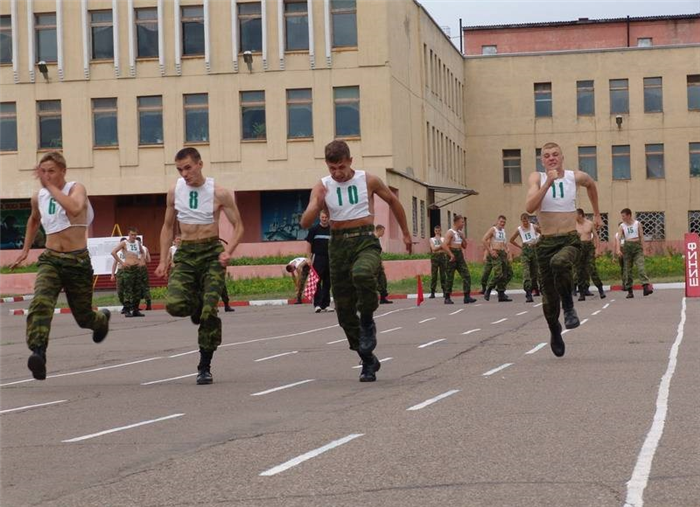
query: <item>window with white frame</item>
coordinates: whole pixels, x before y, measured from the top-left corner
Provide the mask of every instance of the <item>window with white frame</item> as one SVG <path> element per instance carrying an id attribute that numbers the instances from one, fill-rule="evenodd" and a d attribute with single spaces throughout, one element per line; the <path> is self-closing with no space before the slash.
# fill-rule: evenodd
<path id="1" fill-rule="evenodd" d="M 181 8 L 182 52 L 182 56 L 195 56 L 204 55 L 205 49 L 204 24 L 204 11 L 203 6 L 187 6 Z"/>
<path id="2" fill-rule="evenodd" d="M 620 145 L 618 146 L 612 146 L 612 166 L 613 180 L 631 180 L 631 174 L 630 145 Z"/>
<path id="3" fill-rule="evenodd" d="M 246 51 L 257 52 L 262 52 L 262 23 L 261 2 L 247 2 L 238 4 L 238 15 L 240 44 L 239 45 L 241 54 Z"/>
<path id="4" fill-rule="evenodd" d="M 535 112 L 535 117 L 552 117 L 552 87 L 551 83 L 535 83 L 534 86 Z"/>
<path id="5" fill-rule="evenodd" d="M 358 86 L 350 86 L 348 87 L 334 87 L 334 94 L 335 126 L 335 133 L 336 137 L 360 137 L 360 92 Z"/>
<path id="6" fill-rule="evenodd" d="M 0 64 L 7 64 L 12 63 L 12 35 L 11 16 L 7 15 L 0 16 Z"/>
<path id="7" fill-rule="evenodd" d="M 509 184 L 522 184 L 521 173 L 521 151 L 517 149 L 515 150 L 503 150 L 503 167 L 504 183 Z"/>
<path id="8" fill-rule="evenodd" d="M 288 51 L 305 51 L 309 49 L 308 7 L 307 0 L 285 0 L 284 6 L 285 28 L 285 49 Z"/>
<path id="9" fill-rule="evenodd" d="M 158 33 L 158 19 L 157 8 L 141 8 L 135 10 L 136 40 L 137 38 L 137 58 L 153 58 L 158 57 L 159 48 Z"/>
<path id="10" fill-rule="evenodd" d="M 43 13 L 41 14 L 35 14 L 36 59 L 36 61 L 57 62 L 57 38 L 56 13 Z"/>
<path id="11" fill-rule="evenodd" d="M 663 112 L 663 104 L 662 81 L 662 77 L 643 78 L 644 92 L 644 109 L 645 113 L 659 112 Z"/>
<path id="12" fill-rule="evenodd" d="M 652 179 L 661 179 L 665 177 L 664 158 L 664 144 L 648 144 L 645 146 L 646 162 L 646 168 L 647 178 Z"/>
<path id="13" fill-rule="evenodd" d="M 578 147 L 579 166 L 579 170 L 588 174 L 595 180 L 597 180 L 597 151 L 595 146 Z"/>

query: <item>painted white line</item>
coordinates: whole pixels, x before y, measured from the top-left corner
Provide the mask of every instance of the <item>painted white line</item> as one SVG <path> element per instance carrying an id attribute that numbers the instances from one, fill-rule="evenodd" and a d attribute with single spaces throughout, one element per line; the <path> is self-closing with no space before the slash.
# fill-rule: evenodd
<path id="1" fill-rule="evenodd" d="M 534 306 L 534 307 L 538 307 L 542 306 L 543 303 L 539 303 L 535 305 Z"/>
<path id="2" fill-rule="evenodd" d="M 482 304 L 480 303 L 478 304 L 473 305 L 476 307 L 482 306 Z"/>
<path id="3" fill-rule="evenodd" d="M 611 303 L 617 301 L 615 299 L 611 299 L 610 301 Z"/>
<path id="4" fill-rule="evenodd" d="M 329 345 L 338 343 L 343 342 L 348 340 L 346 338 L 342 338 L 344 339 L 341 339 L 325 343 Z"/>
<path id="5" fill-rule="evenodd" d="M 393 359 L 393 357 L 389 357 L 378 360 L 382 363 L 387 362 Z M 351 367 L 354 369 L 359 369 L 363 366 L 361 365 Z"/>
<path id="6" fill-rule="evenodd" d="M 0 414 L 3 414 L 18 411 L 35 408 L 40 407 L 66 402 L 68 400 L 60 400 L 44 403 L 19 407 L 11 409 L 8 409 L 0 411 Z"/>
<path id="7" fill-rule="evenodd" d="M 167 382 L 170 381 L 177 380 L 193 376 L 195 376 L 199 373 L 193 373 L 180 376 L 165 379 L 146 382 L 145 383 L 141 383 L 142 386 L 150 385 Z"/>
<path id="8" fill-rule="evenodd" d="M 572 330 L 568 329 L 564 329 L 561 333 L 561 335 L 563 335 L 569 332 L 570 331 Z"/>
<path id="9" fill-rule="evenodd" d="M 462 333 L 462 335 L 468 335 L 481 330 L 480 328 L 475 328 L 477 329 L 472 329 Z"/>
<path id="10" fill-rule="evenodd" d="M 453 315 L 457 314 L 465 310 L 463 309 L 459 309 L 449 314 L 450 316 Z"/>
<path id="11" fill-rule="evenodd" d="M 413 406 L 407 409 L 407 411 L 416 411 L 424 408 L 434 403 L 459 392 L 461 390 L 456 390 L 451 390 Z"/>
<path id="12" fill-rule="evenodd" d="M 260 362 L 272 359 L 289 355 L 296 354 L 299 352 L 297 351 L 292 351 L 290 352 L 282 353 L 258 359 L 257 359 L 253 362 Z"/>
<path id="13" fill-rule="evenodd" d="M 283 390 L 290 388 L 307 383 L 315 381 L 315 379 L 308 379 L 302 381 L 274 388 L 260 392 L 251 394 L 250 396 L 260 396 L 264 395 L 278 391 Z"/>
<path id="14" fill-rule="evenodd" d="M 272 476 L 287 470 L 321 454 L 347 443 L 364 435 L 365 434 L 351 434 L 343 438 L 334 441 L 321 447 L 303 454 L 284 463 L 260 473 L 260 476 Z"/>
<path id="15" fill-rule="evenodd" d="M 541 349 L 547 345 L 546 341 L 535 346 L 534 348 L 524 354 L 530 355 L 533 354 L 537 352 Z"/>
<path id="16" fill-rule="evenodd" d="M 175 358 L 187 355 L 192 354 L 199 352 L 199 350 L 197 349 L 195 350 L 194 350 L 169 356 L 167 357 L 170 358 Z"/>
<path id="17" fill-rule="evenodd" d="M 600 314 L 602 310 L 598 310 L 594 312 L 593 311 L 592 316 L 595 316 L 599 314 L 599 312 Z"/>
<path id="18" fill-rule="evenodd" d="M 107 430 L 96 433 L 74 438 L 73 439 L 63 440 L 62 443 L 71 443 L 85 440 L 121 431 L 159 422 L 184 416 L 184 413 L 179 413 L 155 419 L 144 421 L 137 423 Z"/>
<path id="19" fill-rule="evenodd" d="M 587 318 L 585 319 L 583 319 L 580 323 L 580 325 L 584 325 L 587 321 L 588 322 L 589 319 Z"/>
<path id="20" fill-rule="evenodd" d="M 287 305 L 289 304 L 287 299 L 276 299 L 272 300 L 251 300 L 249 303 L 250 306 L 262 306 L 271 305 L 276 306 Z"/>
<path id="21" fill-rule="evenodd" d="M 643 507 L 644 491 L 647 485 L 653 459 L 659 442 L 663 434 L 667 412 L 671 380 L 676 367 L 679 348 L 684 336 L 684 326 L 686 318 L 686 297 L 682 299 L 681 317 L 677 330 L 677 336 L 671 348 L 667 369 L 661 379 L 656 404 L 656 411 L 654 415 L 652 425 L 641 449 L 631 478 L 627 484 L 627 493 L 625 507 Z"/>
<path id="22" fill-rule="evenodd" d="M 610 303 L 606 303 L 603 307 L 603 309 L 607 309 L 610 305 Z"/>
<path id="23" fill-rule="evenodd" d="M 81 374 L 94 372 L 117 368 L 123 367 L 155 360 L 163 358 L 159 356 L 156 357 L 120 364 L 84 370 L 73 372 L 52 375 L 48 375 L 47 378 L 56 378 L 60 377 L 77 375 Z M 0 387 L 2 387 L 26 382 L 34 381 L 34 379 L 26 379 L 24 380 L 1 384 Z"/>
<path id="24" fill-rule="evenodd" d="M 512 365 L 514 363 L 506 363 L 498 367 L 488 371 L 482 374 L 482 376 L 489 376 L 500 371 L 505 369 Z"/>
<path id="25" fill-rule="evenodd" d="M 402 327 L 395 327 L 397 328 L 392 328 L 387 330 L 381 331 L 380 334 L 390 333 L 391 332 L 402 329 Z"/>
<path id="26" fill-rule="evenodd" d="M 447 340 L 445 339 L 438 339 L 418 346 L 418 348 L 425 348 L 437 343 Z"/>
<path id="27" fill-rule="evenodd" d="M 431 317 L 433 318 L 429 318 L 419 321 L 419 324 L 422 324 L 429 321 L 436 320 L 436 317 Z"/>
<path id="28" fill-rule="evenodd" d="M 515 315 L 517 316 L 523 315 L 529 312 L 527 311 L 523 311 L 518 313 Z"/>
<path id="29" fill-rule="evenodd" d="M 509 319 L 507 318 L 503 318 L 501 319 L 490 323 L 493 324 L 498 324 L 503 322 Z"/>

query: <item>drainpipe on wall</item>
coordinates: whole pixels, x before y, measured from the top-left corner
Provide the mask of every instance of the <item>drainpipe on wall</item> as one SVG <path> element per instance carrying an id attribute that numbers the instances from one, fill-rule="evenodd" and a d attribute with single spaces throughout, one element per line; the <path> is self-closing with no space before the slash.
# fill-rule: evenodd
<path id="1" fill-rule="evenodd" d="M 462 18 L 459 19 L 460 40 L 460 53 L 464 54 L 463 45 L 463 27 Z"/>
<path id="2" fill-rule="evenodd" d="M 627 47 L 630 47 L 630 17 L 628 14 L 626 23 L 627 29 Z"/>

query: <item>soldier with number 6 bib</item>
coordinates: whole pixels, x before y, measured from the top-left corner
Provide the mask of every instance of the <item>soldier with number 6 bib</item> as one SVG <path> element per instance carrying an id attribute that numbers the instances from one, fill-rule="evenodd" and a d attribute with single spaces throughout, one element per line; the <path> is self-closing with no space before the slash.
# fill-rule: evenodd
<path id="1" fill-rule="evenodd" d="M 202 174 L 203 162 L 199 153 L 195 148 L 190 147 L 180 150 L 175 157 L 176 168 L 181 176 L 167 194 L 167 205 L 164 222 L 161 232 L 161 252 L 166 252 L 172 243 L 175 218 L 180 223 L 181 241 L 174 257 L 174 262 L 168 284 L 166 310 L 171 315 L 181 317 L 189 316 L 193 324 L 199 325 L 198 336 L 200 358 L 196 383 L 200 385 L 212 383 L 211 365 L 212 357 L 222 340 L 222 327 L 218 312 L 218 303 L 225 284 L 225 270 L 233 252 L 241 240 L 243 229 L 239 211 L 229 190 L 216 185 L 213 178 L 207 178 Z M 233 237 L 229 239 L 225 249 L 219 238 L 219 218 L 222 211 L 233 226 Z M 167 276 L 168 268 L 166 256 L 162 256 L 155 274 L 160 277 Z"/>
<path id="2" fill-rule="evenodd" d="M 526 211 L 531 214 L 537 212 L 538 220 L 542 233 L 536 249 L 540 280 L 540 286 L 543 299 L 543 310 L 550 332 L 550 346 L 555 356 L 560 357 L 565 354 L 565 345 L 562 336 L 562 328 L 559 321 L 560 304 L 564 311 L 565 328 L 570 329 L 578 327 L 580 322 L 575 310 L 572 294 L 573 288 L 573 268 L 580 256 L 581 242 L 576 227 L 576 195 L 577 185 L 586 188 L 594 215 L 594 223 L 597 228 L 603 225 L 599 210 L 597 188 L 593 179 L 586 172 L 563 170 L 564 157 L 561 148 L 555 143 L 547 143 L 541 149 L 541 159 L 546 173 L 533 172 L 528 179 L 529 188 L 526 203 Z"/>
<path id="3" fill-rule="evenodd" d="M 339 323 L 346 335 L 351 350 L 357 351 L 362 363 L 360 382 L 374 382 L 381 363 L 373 352 L 376 346 L 376 327 L 373 317 L 374 311 L 378 308 L 377 277 L 381 260 L 381 247 L 374 233 L 374 195 L 379 196 L 388 204 L 399 224 L 407 252 L 411 252 L 412 244 L 405 213 L 399 200 L 379 178 L 363 171 L 353 169 L 349 146 L 344 141 L 336 140 L 325 146 L 325 161 L 330 173 L 313 187 L 308 206 L 301 218 L 301 226 L 308 229 L 322 210 L 328 210 L 331 226 L 331 238 L 329 246 L 331 285 Z"/>

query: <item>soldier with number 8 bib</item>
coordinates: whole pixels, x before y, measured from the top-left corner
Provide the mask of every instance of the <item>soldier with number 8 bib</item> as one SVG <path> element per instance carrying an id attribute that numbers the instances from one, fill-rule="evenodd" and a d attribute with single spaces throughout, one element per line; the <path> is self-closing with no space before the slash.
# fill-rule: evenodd
<path id="1" fill-rule="evenodd" d="M 374 231 L 374 195 L 378 196 L 388 204 L 399 224 L 407 252 L 411 252 L 412 244 L 405 213 L 399 200 L 379 178 L 363 171 L 353 169 L 349 146 L 344 141 L 334 140 L 325 147 L 325 161 L 330 173 L 313 187 L 308 206 L 301 218 L 301 226 L 307 229 L 312 226 L 319 213 L 325 209 L 329 214 L 331 226 L 331 239 L 329 245 L 331 284 L 338 320 L 346 335 L 350 348 L 358 353 L 362 362 L 360 382 L 374 382 L 381 364 L 373 352 L 376 346 L 376 327 L 373 317 L 374 311 L 378 308 L 377 277 L 381 259 L 381 247 Z"/>

